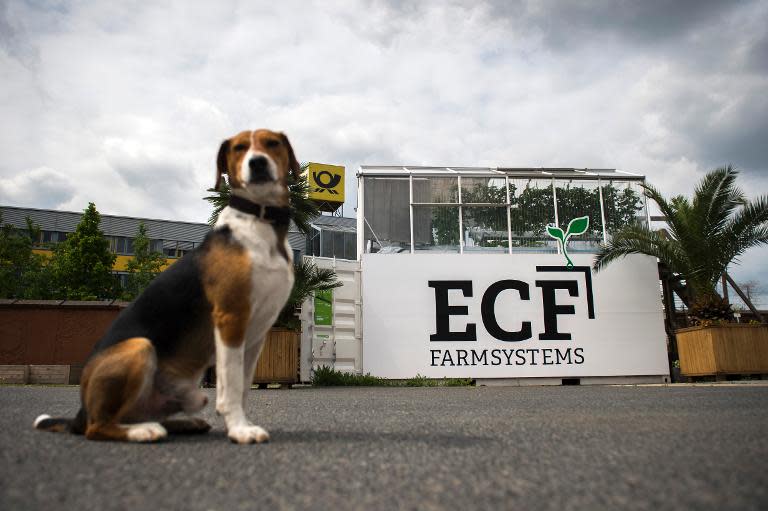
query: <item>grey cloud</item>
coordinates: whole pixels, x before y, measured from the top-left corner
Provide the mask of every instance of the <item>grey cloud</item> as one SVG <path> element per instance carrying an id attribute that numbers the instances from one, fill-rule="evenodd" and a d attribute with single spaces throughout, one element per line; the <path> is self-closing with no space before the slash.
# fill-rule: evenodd
<path id="1" fill-rule="evenodd" d="M 11 57 L 16 59 L 27 67 L 31 68 L 36 66 L 39 62 L 39 51 L 30 41 L 24 29 L 19 22 L 11 13 L 9 1 L 0 2 L 0 47 Z"/>
<path id="2" fill-rule="evenodd" d="M 768 72 L 768 21 L 764 24 L 765 30 L 762 35 L 752 42 L 747 53 L 747 63 L 750 69 L 758 73 L 764 73 Z"/>
<path id="3" fill-rule="evenodd" d="M 0 178 L 0 203 L 4 203 L 31 207 L 55 209 L 70 200 L 76 194 L 76 187 L 72 180 L 58 171 L 45 167 L 22 172 L 6 179 Z"/>
<path id="4" fill-rule="evenodd" d="M 521 26 L 525 24 L 538 27 L 544 32 L 546 42 L 559 49 L 567 49 L 593 38 L 606 35 L 645 44 L 659 44 L 683 37 L 697 27 L 709 22 L 717 21 L 723 13 L 733 8 L 733 3 L 716 0 L 678 0 L 673 2 L 658 0 L 619 2 L 608 0 L 600 0 L 576 2 L 545 1 L 532 3 L 509 2 L 501 0 L 490 3 L 493 15 L 506 18 Z"/>

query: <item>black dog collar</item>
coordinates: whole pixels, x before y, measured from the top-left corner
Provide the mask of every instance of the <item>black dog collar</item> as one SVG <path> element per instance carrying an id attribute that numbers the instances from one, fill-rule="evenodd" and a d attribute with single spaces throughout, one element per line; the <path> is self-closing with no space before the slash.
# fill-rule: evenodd
<path id="1" fill-rule="evenodd" d="M 265 221 L 278 225 L 288 225 L 290 221 L 291 215 L 290 207 L 281 207 L 263 206 L 250 201 L 234 194 L 230 196 L 229 206 L 237 210 L 247 214 L 253 215 Z"/>

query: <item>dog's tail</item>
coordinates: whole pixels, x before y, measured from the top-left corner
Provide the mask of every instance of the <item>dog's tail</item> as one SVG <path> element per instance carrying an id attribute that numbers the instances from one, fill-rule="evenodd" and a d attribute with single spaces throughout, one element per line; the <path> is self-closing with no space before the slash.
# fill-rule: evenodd
<path id="1" fill-rule="evenodd" d="M 81 408 L 75 418 L 54 418 L 46 414 L 40 415 L 34 422 L 34 427 L 40 430 L 52 432 L 70 432 L 76 434 L 83 434 L 85 427 L 85 411 Z"/>

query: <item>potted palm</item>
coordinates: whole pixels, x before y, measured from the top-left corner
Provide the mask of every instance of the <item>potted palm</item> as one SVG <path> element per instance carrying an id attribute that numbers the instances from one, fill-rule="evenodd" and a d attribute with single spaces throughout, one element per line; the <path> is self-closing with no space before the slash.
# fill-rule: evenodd
<path id="1" fill-rule="evenodd" d="M 729 165 L 709 172 L 695 188 L 692 201 L 682 195 L 667 200 L 652 185 L 642 184 L 646 195 L 654 201 L 665 216 L 668 228 L 653 232 L 648 225 L 629 225 L 616 232 L 608 243 L 602 246 L 595 259 L 594 270 L 598 271 L 625 255 L 639 253 L 657 257 L 677 282 L 677 289 L 689 307 L 689 313 L 695 326 L 678 330 L 676 334 L 681 373 L 688 376 L 705 375 L 768 373 L 768 328 L 764 325 L 748 325 L 733 323 L 733 312 L 727 302 L 717 293 L 716 284 L 730 263 L 734 263 L 749 248 L 768 243 L 768 196 L 760 196 L 750 202 L 736 184 L 738 172 Z"/>

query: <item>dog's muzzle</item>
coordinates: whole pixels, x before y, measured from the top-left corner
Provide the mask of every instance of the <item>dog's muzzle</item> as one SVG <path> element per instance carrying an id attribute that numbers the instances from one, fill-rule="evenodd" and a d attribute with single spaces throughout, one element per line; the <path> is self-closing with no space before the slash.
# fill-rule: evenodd
<path id="1" fill-rule="evenodd" d="M 270 166 L 269 161 L 266 156 L 259 155 L 251 158 L 248 162 L 248 166 L 250 171 L 249 182 L 252 183 L 260 183 L 274 180 L 270 172 Z"/>

